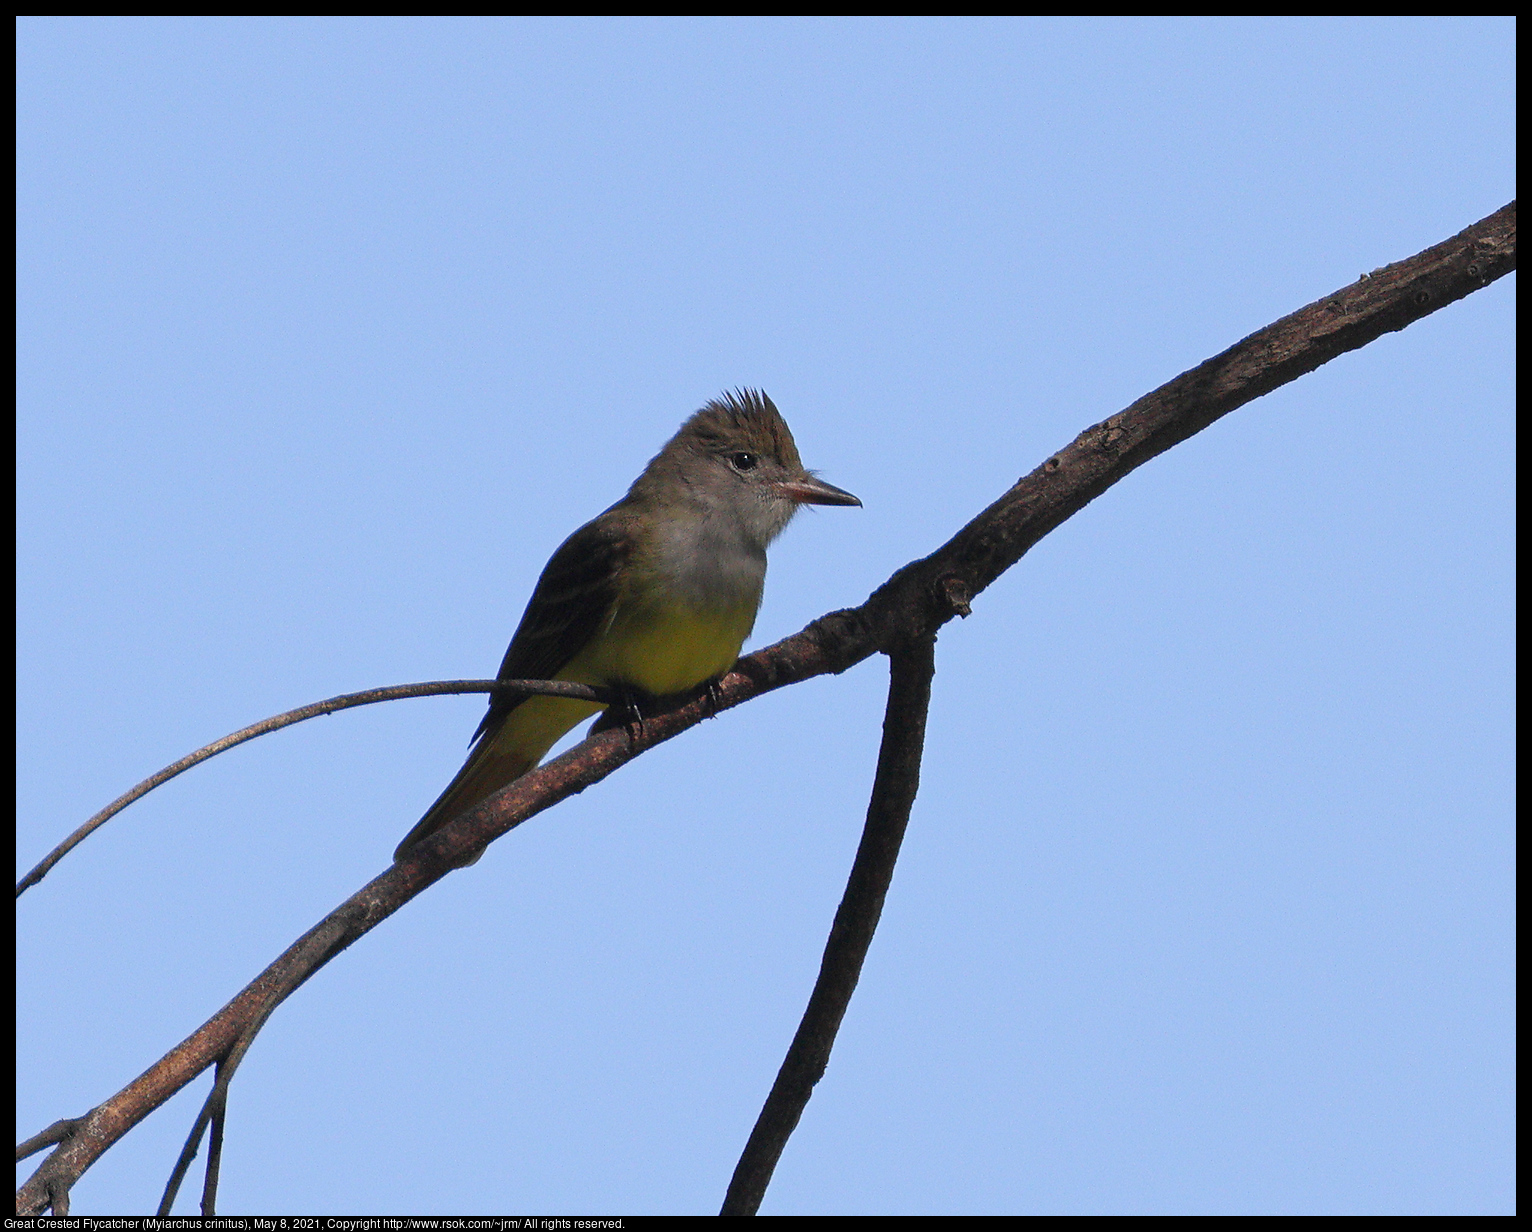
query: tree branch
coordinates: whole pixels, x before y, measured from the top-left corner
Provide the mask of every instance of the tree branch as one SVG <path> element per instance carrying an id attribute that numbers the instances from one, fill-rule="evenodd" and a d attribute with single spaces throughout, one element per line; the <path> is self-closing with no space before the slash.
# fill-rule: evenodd
<path id="1" fill-rule="evenodd" d="M 115 1141 L 208 1066 L 228 1056 L 237 1042 L 320 967 L 447 872 L 453 863 L 559 801 L 599 781 L 636 755 L 716 713 L 765 692 L 821 674 L 842 672 L 879 650 L 892 654 L 931 635 L 955 615 L 968 615 L 970 602 L 1054 527 L 1139 466 L 1237 408 L 1338 356 L 1419 319 L 1506 275 L 1516 266 L 1516 210 L 1514 202 L 1454 237 L 1374 273 L 1264 328 L 1089 429 L 1017 483 L 937 551 L 900 569 L 859 608 L 829 613 L 790 638 L 743 658 L 712 689 L 645 714 L 642 725 L 599 732 L 569 752 L 524 776 L 431 836 L 324 919 L 193 1035 L 116 1095 L 92 1110 L 18 1191 L 17 1212 L 31 1215 L 65 1201 L 71 1184 Z"/>
<path id="2" fill-rule="evenodd" d="M 891 653 L 889 690 L 878 762 L 863 834 L 823 955 L 820 973 L 799 1027 L 733 1175 L 719 1215 L 755 1215 L 780 1156 L 827 1064 L 839 1027 L 857 983 L 882 910 L 918 786 L 934 666 L 934 637 L 927 636 Z"/>
<path id="3" fill-rule="evenodd" d="M 196 765 L 245 742 L 308 719 L 351 708 L 405 698 L 485 692 L 492 693 L 552 696 L 611 703 L 621 700 L 616 692 L 563 681 L 515 680 L 464 680 L 431 682 L 381 687 L 351 694 L 340 695 L 267 718 L 228 735 L 189 754 L 147 778 L 94 815 L 58 845 L 17 884 L 16 897 L 38 882 L 70 851 L 117 813 L 158 787 Z"/>

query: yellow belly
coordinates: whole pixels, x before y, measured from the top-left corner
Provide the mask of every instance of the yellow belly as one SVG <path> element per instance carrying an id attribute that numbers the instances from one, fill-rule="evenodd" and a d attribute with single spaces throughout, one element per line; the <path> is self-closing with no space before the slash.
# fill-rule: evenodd
<path id="1" fill-rule="evenodd" d="M 687 690 L 725 671 L 735 662 L 754 622 L 754 607 L 731 612 L 683 610 L 644 613 L 617 621 L 555 675 L 555 679 L 600 686 L 628 685 L 655 697 Z M 510 713 L 494 742 L 500 749 L 514 749 L 534 766 L 566 732 L 603 708 L 599 704 L 532 696 Z"/>
<path id="2" fill-rule="evenodd" d="M 755 603 L 735 610 L 654 609 L 618 617 L 554 677 L 561 680 L 600 686 L 631 686 L 648 694 L 661 695 L 685 691 L 730 668 L 754 623 Z M 396 859 L 417 841 L 535 766 L 558 740 L 580 722 L 605 708 L 599 704 L 533 695 L 514 708 L 496 729 L 486 734 L 453 781 L 398 848 Z"/>
<path id="3" fill-rule="evenodd" d="M 682 609 L 640 612 L 626 618 L 620 614 L 609 629 L 559 672 L 559 678 L 595 684 L 627 684 L 653 695 L 664 695 L 689 689 L 731 667 L 754 623 L 755 605 L 731 611 Z"/>

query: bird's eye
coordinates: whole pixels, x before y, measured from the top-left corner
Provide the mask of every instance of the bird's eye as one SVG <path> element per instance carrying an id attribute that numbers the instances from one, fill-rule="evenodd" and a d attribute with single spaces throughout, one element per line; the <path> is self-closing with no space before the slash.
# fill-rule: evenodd
<path id="1" fill-rule="evenodd" d="M 729 464 L 738 471 L 745 472 L 755 469 L 758 464 L 758 457 L 751 452 L 740 451 L 729 455 Z"/>

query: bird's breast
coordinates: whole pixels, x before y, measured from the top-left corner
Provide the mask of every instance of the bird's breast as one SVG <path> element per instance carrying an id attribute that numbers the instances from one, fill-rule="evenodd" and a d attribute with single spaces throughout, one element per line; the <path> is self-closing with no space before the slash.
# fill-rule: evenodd
<path id="1" fill-rule="evenodd" d="M 765 572 L 765 555 L 728 527 L 705 519 L 676 520 L 649 542 L 648 549 L 635 557 L 606 627 L 592 646 L 589 662 L 579 665 L 596 678 L 591 683 L 628 684 L 655 695 L 682 692 L 730 668 L 752 629 L 761 598 Z"/>
<path id="2" fill-rule="evenodd" d="M 647 578 L 645 590 L 663 591 L 671 602 L 700 610 L 733 611 L 749 606 L 752 614 L 759 605 L 766 571 L 765 549 L 751 540 L 738 518 L 723 510 L 710 516 L 674 520 L 653 542 L 643 561 L 636 563 L 635 575 L 642 574 Z"/>

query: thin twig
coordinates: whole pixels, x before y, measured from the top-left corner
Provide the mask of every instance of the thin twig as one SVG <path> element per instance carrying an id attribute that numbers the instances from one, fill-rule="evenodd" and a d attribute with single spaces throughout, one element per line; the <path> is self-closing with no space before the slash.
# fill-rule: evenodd
<path id="1" fill-rule="evenodd" d="M 185 1175 L 196 1158 L 203 1134 L 212 1116 L 211 1096 L 204 1103 L 196 1118 L 169 1177 L 156 1213 L 161 1218 L 169 1215 Z"/>
<path id="2" fill-rule="evenodd" d="M 18 1162 L 41 1150 L 64 1141 L 77 1131 L 83 1123 L 82 1118 L 69 1118 L 56 1121 L 38 1134 L 18 1144 L 16 1157 Z"/>
<path id="3" fill-rule="evenodd" d="M 824 1074 L 839 1027 L 856 986 L 882 910 L 917 790 L 934 669 L 934 637 L 925 637 L 890 653 L 890 684 L 879 757 L 862 839 L 825 947 L 819 975 L 800 1024 L 731 1179 L 720 1216 L 755 1215 L 780 1156 L 816 1085 Z"/>
<path id="4" fill-rule="evenodd" d="M 35 866 L 17 885 L 17 898 L 29 887 L 39 882 L 64 856 L 109 819 L 146 794 L 194 766 L 247 741 L 305 720 L 351 708 L 405 698 L 486 692 L 551 696 L 610 703 L 617 699 L 612 692 L 570 682 L 529 680 L 458 680 L 384 687 L 338 696 L 279 714 L 237 731 L 199 749 L 155 773 L 91 817 Z"/>
<path id="5" fill-rule="evenodd" d="M 281 1003 L 321 967 L 350 944 L 343 909 L 332 913 L 263 973 L 261 995 L 251 998 L 247 1016 L 233 1016 L 231 1021 L 242 1022 L 238 1034 L 229 1041 L 225 1053 L 216 1059 L 215 1081 L 199 1113 L 164 1194 L 159 1214 L 168 1216 L 183 1176 L 194 1156 L 204 1128 L 211 1123 L 212 1131 L 201 1206 L 203 1216 L 214 1214 L 228 1092 L 237 1069 L 262 1028 Z M 245 991 L 254 989 L 259 980 Z"/>
<path id="6" fill-rule="evenodd" d="M 209 1138 L 209 1150 L 200 1209 L 203 1218 L 216 1215 L 216 1200 L 227 1111 L 228 1083 L 224 1081 L 222 1065 L 214 1082 L 219 1094 L 213 1113 Z"/>
<path id="7" fill-rule="evenodd" d="M 1254 398 L 1496 281 L 1516 267 L 1516 208 L 1514 202 L 1448 240 L 1380 271 L 1270 325 L 1088 430 L 1017 483 L 932 555 L 901 568 L 859 608 L 829 613 L 790 638 L 743 658 L 717 683 L 691 700 L 675 699 L 646 715 L 640 731 L 617 728 L 590 736 L 580 746 L 528 773 L 426 839 L 311 930 L 208 1022 L 123 1090 L 93 1109 L 17 1191 L 17 1212 L 32 1215 L 67 1203 L 69 1188 L 104 1151 L 204 1069 L 222 1059 L 250 1024 L 263 1018 L 325 963 L 471 854 L 541 811 L 597 782 L 646 749 L 754 696 L 819 675 L 844 671 L 879 651 L 893 653 L 970 610 L 971 601 L 1050 530 L 1143 463 Z"/>

